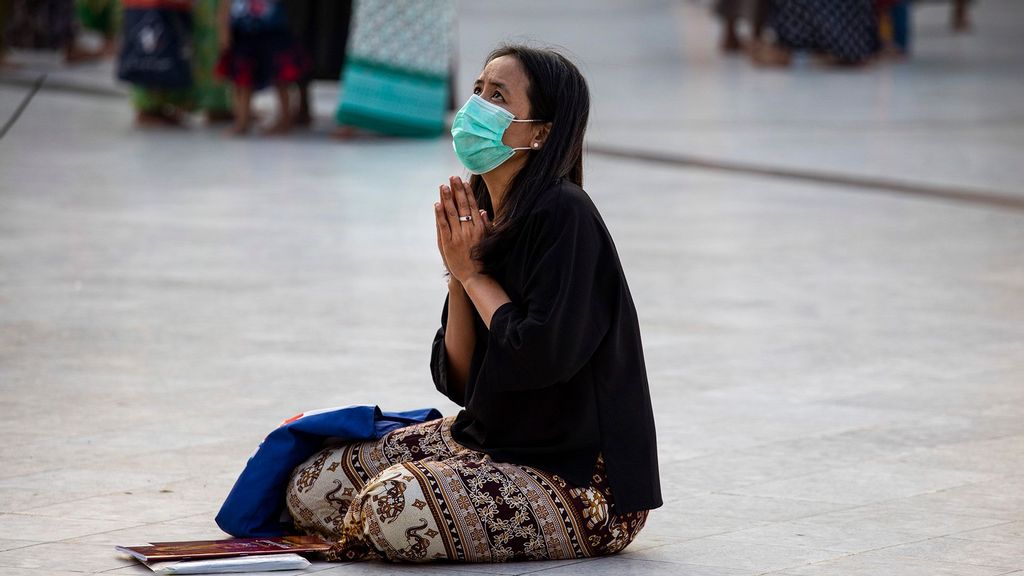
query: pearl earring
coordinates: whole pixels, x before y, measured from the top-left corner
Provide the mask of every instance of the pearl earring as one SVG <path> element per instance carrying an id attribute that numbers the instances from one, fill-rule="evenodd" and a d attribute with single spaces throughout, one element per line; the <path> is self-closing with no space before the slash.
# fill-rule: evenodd
<path id="1" fill-rule="evenodd" d="M 539 143 L 535 142 L 532 145 L 534 149 L 539 148 Z"/>

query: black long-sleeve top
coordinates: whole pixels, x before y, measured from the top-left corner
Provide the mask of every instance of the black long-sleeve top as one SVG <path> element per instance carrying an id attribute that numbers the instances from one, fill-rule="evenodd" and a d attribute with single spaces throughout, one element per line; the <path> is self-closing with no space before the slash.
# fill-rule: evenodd
<path id="1" fill-rule="evenodd" d="M 463 408 L 451 429 L 455 440 L 469 448 L 490 454 L 495 460 L 532 466 L 556 474 L 575 486 L 589 485 L 599 453 L 604 459 L 616 513 L 652 509 L 662 505 L 658 472 L 655 428 L 637 316 L 613 241 L 596 207 L 581 188 L 563 179 L 540 196 L 513 246 L 504 251 L 492 275 L 512 300 L 495 310 L 489 330 L 474 309 L 476 342 L 463 397 L 449 390 L 444 339 L 448 313 L 447 298 L 433 344 L 431 368 L 435 387 Z"/>

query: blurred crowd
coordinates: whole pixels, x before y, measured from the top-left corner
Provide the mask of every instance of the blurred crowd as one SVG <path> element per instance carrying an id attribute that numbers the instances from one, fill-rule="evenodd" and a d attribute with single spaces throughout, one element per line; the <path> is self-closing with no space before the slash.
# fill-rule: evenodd
<path id="1" fill-rule="evenodd" d="M 378 135 L 415 137 L 440 135 L 444 130 L 446 113 L 453 108 L 451 85 L 453 64 L 455 8 L 451 0 L 185 0 L 11 0 L 0 7 L 0 55 L 9 47 L 61 50 L 69 63 L 109 56 L 117 57 L 117 77 L 131 86 L 131 100 L 140 126 L 184 126 L 193 114 L 203 114 L 209 123 L 230 122 L 229 134 L 248 134 L 260 120 L 251 107 L 254 93 L 265 89 L 275 94 L 277 103 L 275 116 L 264 123 L 264 134 L 280 134 L 311 123 L 313 116 L 310 85 L 314 80 L 340 82 L 345 91 L 334 113 L 339 138 Z M 103 36 L 102 48 L 83 52 L 75 37 L 85 29 Z"/>
<path id="2" fill-rule="evenodd" d="M 911 0 L 715 0 L 715 11 L 722 22 L 721 48 L 726 52 L 747 53 L 755 64 L 767 66 L 789 66 L 794 52 L 808 52 L 831 64 L 849 66 L 866 64 L 880 59 L 907 56 L 911 49 Z M 969 30 L 968 0 L 947 0 L 951 6 L 951 27 L 957 31 Z M 741 25 L 749 32 L 746 38 L 740 31 Z"/>
<path id="3" fill-rule="evenodd" d="M 0 67 L 8 47 L 61 51 L 68 63 L 116 56 L 118 78 L 131 86 L 131 100 L 140 126 L 184 126 L 194 114 L 202 114 L 210 123 L 227 122 L 230 135 L 245 135 L 262 123 L 264 133 L 279 134 L 312 123 L 311 81 L 341 82 L 341 98 L 334 111 L 337 137 L 348 138 L 367 135 L 436 136 L 443 132 L 446 113 L 454 108 L 453 92 L 455 0 L 0 0 Z M 714 9 L 722 23 L 721 47 L 726 53 L 746 54 L 759 66 L 788 66 L 796 52 L 808 52 L 835 66 L 859 66 L 888 57 L 904 57 L 912 51 L 912 0 L 714 0 Z M 252 109 L 253 94 L 265 88 L 276 96 L 276 112 L 264 122 Z M 952 28 L 969 29 L 968 0 L 913 0 L 950 3 Z M 83 49 L 75 37 L 85 30 L 102 39 L 93 49 Z"/>

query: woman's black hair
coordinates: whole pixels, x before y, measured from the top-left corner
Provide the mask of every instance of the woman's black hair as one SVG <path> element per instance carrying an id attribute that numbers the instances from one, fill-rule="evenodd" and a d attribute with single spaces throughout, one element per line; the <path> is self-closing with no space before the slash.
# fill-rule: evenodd
<path id="1" fill-rule="evenodd" d="M 510 182 L 509 189 L 503 201 L 502 214 L 496 218 L 489 192 L 483 179 L 478 174 L 470 177 L 470 184 L 479 206 L 487 210 L 494 221 L 494 229 L 479 243 L 475 256 L 483 262 L 485 272 L 490 272 L 497 263 L 494 258 L 506 245 L 517 237 L 538 197 L 558 180 L 564 178 L 581 187 L 583 183 L 583 145 L 590 107 L 589 91 L 585 79 L 574 64 L 562 55 L 552 50 L 533 48 L 521 45 L 503 45 L 491 52 L 486 63 L 503 56 L 514 56 L 521 65 L 529 82 L 527 93 L 530 106 L 530 119 L 539 119 L 552 123 L 543 147 L 529 151 L 526 161 Z"/>

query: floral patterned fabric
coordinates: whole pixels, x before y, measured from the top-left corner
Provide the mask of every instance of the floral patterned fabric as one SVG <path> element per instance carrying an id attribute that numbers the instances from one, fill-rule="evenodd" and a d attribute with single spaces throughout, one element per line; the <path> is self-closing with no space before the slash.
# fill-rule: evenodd
<path id="1" fill-rule="evenodd" d="M 348 49 L 348 57 L 384 64 L 394 68 L 445 77 L 448 73 L 454 48 L 452 28 L 455 21 L 455 6 L 452 0 L 356 0 Z"/>
<path id="2" fill-rule="evenodd" d="M 338 541 L 329 556 L 332 561 L 382 557 L 394 561 L 421 562 L 435 560 L 470 562 L 498 562 L 516 560 L 582 558 L 616 553 L 626 547 L 644 526 L 647 511 L 615 515 L 602 463 L 599 459 L 589 486 L 571 486 L 558 477 L 531 467 L 495 462 L 487 455 L 464 448 L 451 438 L 452 417 L 396 430 L 377 441 L 327 447 L 295 469 L 287 491 L 287 504 L 297 528 Z"/>

